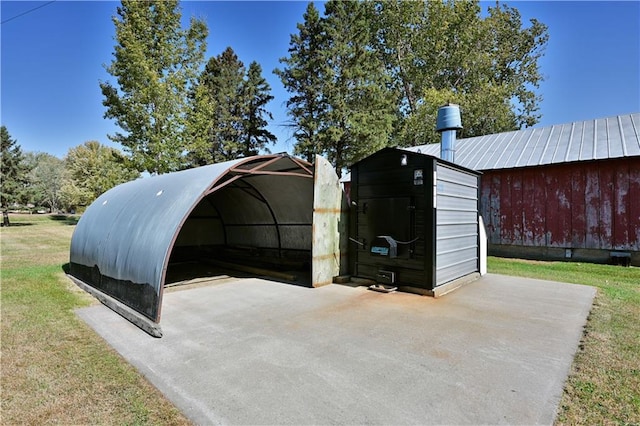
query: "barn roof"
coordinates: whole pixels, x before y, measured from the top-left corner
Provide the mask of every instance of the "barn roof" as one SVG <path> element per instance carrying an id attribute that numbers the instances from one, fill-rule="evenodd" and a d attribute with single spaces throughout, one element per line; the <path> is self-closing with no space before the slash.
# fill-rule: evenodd
<path id="1" fill-rule="evenodd" d="M 465 167 L 476 170 L 502 169 L 604 159 L 640 156 L 640 112 L 618 116 L 508 132 L 462 139 L 456 142 L 455 162 Z M 429 144 L 405 149 L 431 155 L 438 156 L 440 151 L 440 144 Z"/>

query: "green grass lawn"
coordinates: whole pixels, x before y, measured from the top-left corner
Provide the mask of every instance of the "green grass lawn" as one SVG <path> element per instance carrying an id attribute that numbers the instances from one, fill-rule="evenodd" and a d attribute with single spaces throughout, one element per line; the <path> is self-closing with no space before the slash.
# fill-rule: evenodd
<path id="1" fill-rule="evenodd" d="M 73 284 L 64 274 L 63 267 L 68 261 L 70 240 L 77 218 L 43 215 L 11 215 L 11 226 L 0 231 L 1 259 L 1 416 L 0 423 L 4 425 L 41 424 L 188 424 L 187 419 L 133 368 L 127 363 L 100 337 L 75 315 L 74 310 L 96 302 Z"/>
<path id="2" fill-rule="evenodd" d="M 488 265 L 489 272 L 595 286 L 598 290 L 579 350 L 575 357 L 570 376 L 565 386 L 556 423 L 565 424 L 599 425 L 603 424 L 640 425 L 640 268 L 568 262 L 543 262 L 496 258 L 489 258 Z"/>
<path id="3" fill-rule="evenodd" d="M 70 239 L 77 221 L 75 217 L 41 215 L 11 215 L 12 226 L 0 231 L 1 255 L 1 424 L 188 424 L 187 419 L 134 369 L 73 313 L 75 309 L 97 302 L 70 282 L 63 272 L 63 267 L 68 261 Z M 640 424 L 640 269 L 578 263 L 540 262 L 489 258 L 489 272 L 591 285 L 599 289 L 560 406 L 557 424 Z"/>

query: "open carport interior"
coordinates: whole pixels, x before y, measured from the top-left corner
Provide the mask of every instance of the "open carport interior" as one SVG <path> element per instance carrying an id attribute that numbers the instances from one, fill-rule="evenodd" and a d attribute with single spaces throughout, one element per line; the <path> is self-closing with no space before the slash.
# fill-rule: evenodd
<path id="1" fill-rule="evenodd" d="M 317 155 L 313 165 L 300 159 L 278 154 L 245 158 L 132 181 L 117 186 L 104 193 L 89 206 L 74 230 L 70 251 L 70 276 L 82 288 L 98 297 L 102 302 L 154 336 L 161 336 L 160 321 L 163 290 L 167 285 L 218 275 L 240 276 L 244 275 L 263 276 L 310 285 L 316 287 L 330 283 L 340 272 L 341 251 L 347 245 L 340 237 L 345 224 L 343 196 L 337 176 L 329 162 Z"/>
<path id="2" fill-rule="evenodd" d="M 310 284 L 314 190 L 313 168 L 311 164 L 289 157 L 261 158 L 232 167 L 197 203 L 183 223 L 173 245 L 165 279 L 165 285 L 174 285 L 195 279 L 219 275 L 264 275 L 306 285 Z"/>

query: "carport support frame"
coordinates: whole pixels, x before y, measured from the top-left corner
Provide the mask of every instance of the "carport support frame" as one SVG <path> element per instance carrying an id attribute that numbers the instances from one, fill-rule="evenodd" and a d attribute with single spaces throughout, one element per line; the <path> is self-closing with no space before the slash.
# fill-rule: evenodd
<path id="1" fill-rule="evenodd" d="M 205 194 L 205 198 L 215 192 L 227 186 L 248 176 L 263 175 L 291 176 L 314 179 L 314 172 L 299 161 L 293 157 L 283 155 L 272 159 L 249 169 L 243 168 L 237 166 L 232 168 L 227 172 L 226 176 L 234 175 L 232 177 L 208 190 Z M 284 157 L 289 159 L 295 164 L 307 173 L 286 172 L 278 171 L 272 171 L 262 170 L 266 167 L 282 159 Z M 282 257 L 282 246 L 280 229 L 273 210 L 260 193 L 248 182 L 243 182 L 252 188 L 260 196 L 259 201 L 265 203 L 273 219 L 275 224 L 278 242 L 278 256 Z M 225 232 L 225 243 L 226 241 L 226 230 Z"/>

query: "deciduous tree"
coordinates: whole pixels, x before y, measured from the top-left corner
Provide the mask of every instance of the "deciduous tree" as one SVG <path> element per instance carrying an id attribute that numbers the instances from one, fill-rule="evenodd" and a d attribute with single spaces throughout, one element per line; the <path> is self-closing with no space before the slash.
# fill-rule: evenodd
<path id="1" fill-rule="evenodd" d="M 37 206 L 47 206 L 51 213 L 57 211 L 61 205 L 61 190 L 65 176 L 65 170 L 64 161 L 48 153 L 37 152 L 35 153 L 27 153 L 29 163 L 33 165 L 29 175 L 29 193 L 30 202 Z"/>
<path id="2" fill-rule="evenodd" d="M 185 117 L 187 110 L 187 93 L 194 82 L 204 58 L 205 42 L 208 31 L 205 23 L 192 17 L 189 28 L 185 30 L 181 28 L 181 15 L 177 0 L 134 1 L 124 0 L 113 18 L 116 43 L 113 60 L 107 68 L 108 72 L 117 79 L 117 83 L 104 82 L 100 84 L 104 98 L 103 103 L 107 109 L 104 117 L 114 119 L 123 131 L 109 137 L 121 144 L 139 170 L 155 174 L 164 173 L 180 169 L 184 166 L 185 138 Z"/>
<path id="3" fill-rule="evenodd" d="M 375 2 L 375 17 L 372 21 L 377 35 L 373 46 L 383 59 L 398 96 L 398 110 L 403 118 L 396 130 L 396 142 L 403 145 L 413 145 L 439 141 L 433 129 L 435 121 L 431 119 L 439 105 L 432 102 L 455 102 L 461 105 L 463 112 L 463 135 L 467 137 L 516 129 L 533 125 L 541 118 L 538 113 L 540 97 L 535 91 L 542 79 L 538 62 L 544 51 L 548 38 L 546 26 L 534 19 L 525 27 L 516 8 L 498 4 L 488 8 L 488 15 L 482 18 L 480 3 L 467 1 L 457 2 L 408 2 L 391 0 Z"/>
<path id="4" fill-rule="evenodd" d="M 135 179 L 140 176 L 138 172 L 127 167 L 127 163 L 121 152 L 113 148 L 103 145 L 96 141 L 90 141 L 70 149 L 65 158 L 66 177 L 61 188 L 61 197 L 67 206 L 75 208 L 88 205 L 104 192 L 119 184 Z"/>

